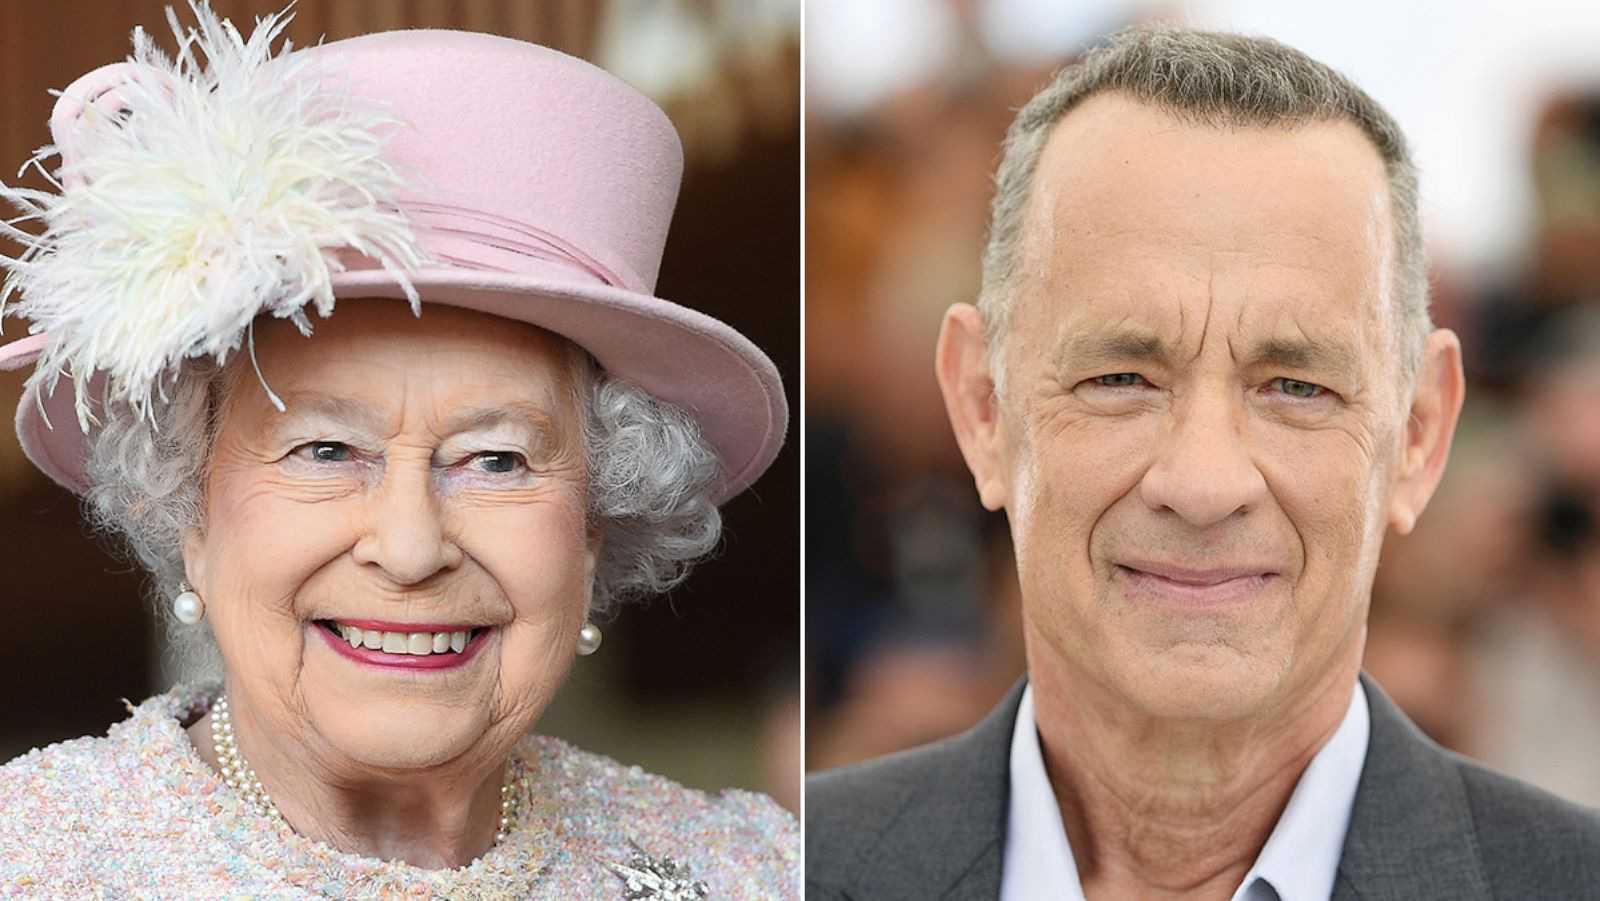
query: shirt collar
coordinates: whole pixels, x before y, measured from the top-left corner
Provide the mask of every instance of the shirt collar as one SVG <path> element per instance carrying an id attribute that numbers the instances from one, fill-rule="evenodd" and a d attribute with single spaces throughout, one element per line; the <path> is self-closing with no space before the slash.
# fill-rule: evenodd
<path id="1" fill-rule="evenodd" d="M 1330 897 L 1367 751 L 1370 729 L 1370 717 L 1364 689 L 1357 683 L 1344 719 L 1329 741 L 1315 755 L 1301 777 L 1282 815 L 1242 886 L 1248 887 L 1258 878 L 1267 881 L 1284 901 Z"/>
<path id="2" fill-rule="evenodd" d="M 1282 901 L 1321 901 L 1330 897 L 1368 745 L 1370 721 L 1365 693 L 1358 683 L 1340 726 L 1307 766 L 1259 857 L 1232 898 L 1236 901 L 1261 897 L 1260 890 L 1269 886 Z M 1000 901 L 1046 898 L 1062 901 L 1082 901 L 1084 896 L 1055 795 L 1047 775 L 1038 736 L 1031 683 L 1025 689 L 1017 712 L 1010 752 L 1010 791 Z"/>
<path id="3" fill-rule="evenodd" d="M 1055 794 L 1048 778 L 1038 737 L 1031 681 L 1025 688 L 1018 708 L 1010 750 L 1010 788 L 1000 901 L 1025 901 L 1030 898 L 1049 898 L 1053 901 L 1083 901 L 1084 895 Z"/>

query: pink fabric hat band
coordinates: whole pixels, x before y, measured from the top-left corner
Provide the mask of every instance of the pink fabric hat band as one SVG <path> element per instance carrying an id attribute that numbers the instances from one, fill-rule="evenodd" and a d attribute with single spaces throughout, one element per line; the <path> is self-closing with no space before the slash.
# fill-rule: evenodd
<path id="1" fill-rule="evenodd" d="M 594 281 L 613 287 L 636 291 L 646 290 L 637 281 L 618 275 L 574 244 L 549 231 L 490 213 L 432 203 L 407 201 L 402 204 L 423 247 L 432 258 L 464 269 L 500 272 L 522 272 L 531 275 Z M 369 268 L 373 262 L 357 254 L 350 254 L 350 268 Z"/>

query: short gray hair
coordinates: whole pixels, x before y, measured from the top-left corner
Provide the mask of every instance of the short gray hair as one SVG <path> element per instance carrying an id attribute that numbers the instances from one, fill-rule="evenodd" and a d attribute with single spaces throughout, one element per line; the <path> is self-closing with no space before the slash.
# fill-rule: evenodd
<path id="1" fill-rule="evenodd" d="M 1052 129 L 1063 116 L 1091 95 L 1118 91 L 1190 123 L 1222 127 L 1294 127 L 1306 123 L 1347 120 L 1359 126 L 1379 151 L 1387 174 L 1396 246 L 1395 290 L 1403 374 L 1410 385 L 1420 364 L 1422 346 L 1432 326 L 1428 309 L 1428 259 L 1418 212 L 1418 175 L 1400 127 L 1379 104 L 1342 74 L 1294 49 L 1270 39 L 1166 25 L 1144 25 L 1126 29 L 1063 69 L 1022 108 L 1008 131 L 996 179 L 989 238 L 983 257 L 983 286 L 978 305 L 990 335 L 991 368 L 1000 388 L 1000 350 L 1011 305 L 1033 176 Z"/>
<path id="2" fill-rule="evenodd" d="M 564 341 L 568 350 L 582 423 L 590 524 L 605 529 L 590 606 L 591 618 L 604 618 L 618 603 L 662 593 L 684 580 L 693 564 L 713 551 L 721 534 L 721 515 L 711 496 L 721 463 L 686 412 L 600 370 L 586 352 Z M 185 574 L 181 550 L 184 534 L 203 523 L 205 478 L 224 400 L 238 386 L 246 367 L 195 360 L 186 362 L 166 391 L 169 402 L 145 419 L 117 410 L 93 437 L 88 459 L 89 488 L 83 500 L 90 523 L 119 542 L 152 576 L 151 600 L 171 642 L 180 669 L 194 675 L 217 675 L 219 659 L 209 625 L 183 626 L 171 613 L 170 602 Z"/>

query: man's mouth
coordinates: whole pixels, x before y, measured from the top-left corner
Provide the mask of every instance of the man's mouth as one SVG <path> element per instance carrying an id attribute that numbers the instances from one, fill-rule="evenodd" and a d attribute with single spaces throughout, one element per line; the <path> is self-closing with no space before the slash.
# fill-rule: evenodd
<path id="1" fill-rule="evenodd" d="M 1202 607 L 1239 601 L 1256 596 L 1276 574 L 1266 567 L 1258 565 L 1229 565 L 1205 567 L 1191 567 L 1142 561 L 1136 564 L 1119 563 L 1114 568 L 1137 597 L 1151 601 L 1187 607 Z"/>
<path id="2" fill-rule="evenodd" d="M 359 624 L 335 620 L 319 620 L 317 624 L 354 649 L 364 649 L 392 655 L 424 657 L 434 655 L 462 654 L 481 634 L 489 630 L 485 627 L 474 627 L 463 625 L 456 627 L 403 628 L 396 624 Z M 389 625 L 389 628 L 368 628 L 369 625 Z"/>

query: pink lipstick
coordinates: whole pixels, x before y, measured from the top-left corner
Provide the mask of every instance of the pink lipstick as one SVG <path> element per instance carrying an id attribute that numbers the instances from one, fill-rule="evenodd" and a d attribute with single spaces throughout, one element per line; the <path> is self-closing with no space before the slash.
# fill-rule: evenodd
<path id="1" fill-rule="evenodd" d="M 445 670 L 465 665 L 483 647 L 494 630 L 488 627 L 476 627 L 460 624 L 422 624 L 361 620 L 319 620 L 315 629 L 335 652 L 356 663 L 393 669 L 422 670 Z"/>

